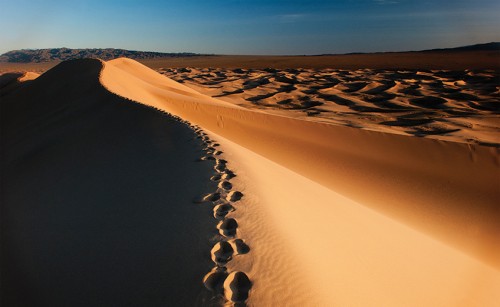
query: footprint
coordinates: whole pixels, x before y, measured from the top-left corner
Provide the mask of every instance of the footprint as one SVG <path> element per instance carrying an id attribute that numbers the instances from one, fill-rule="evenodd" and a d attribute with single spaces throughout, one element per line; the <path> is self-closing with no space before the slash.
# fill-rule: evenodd
<path id="1" fill-rule="evenodd" d="M 227 270 L 225 267 L 215 267 L 208 273 L 204 276 L 203 281 L 205 287 L 211 291 L 212 291 L 218 294 L 222 294 L 223 290 L 223 286 L 224 282 L 228 275 Z"/>
<path id="2" fill-rule="evenodd" d="M 220 151 L 216 151 L 215 150 L 214 155 L 220 155 L 224 152 Z"/>
<path id="3" fill-rule="evenodd" d="M 242 193 L 238 191 L 230 191 L 226 197 L 226 200 L 231 201 L 233 202 L 238 201 L 243 197 L 243 193 Z"/>
<path id="4" fill-rule="evenodd" d="M 226 160 L 217 158 L 216 161 L 217 164 L 222 164 L 226 165 L 227 163 L 227 161 Z"/>
<path id="5" fill-rule="evenodd" d="M 246 274 L 242 272 L 237 271 L 235 272 L 231 272 L 227 277 L 224 282 L 223 286 L 225 295 L 227 299 L 233 302 L 244 302 L 248 297 L 248 292 L 250 291 L 252 284 L 250 280 Z"/>
<path id="6" fill-rule="evenodd" d="M 228 237 L 232 237 L 236 235 L 236 230 L 238 226 L 238 225 L 235 219 L 231 218 L 227 218 L 219 222 L 217 226 L 217 229 L 219 229 L 219 233 L 224 236 Z"/>
<path id="7" fill-rule="evenodd" d="M 207 161 L 209 160 L 214 161 L 215 159 L 216 158 L 210 155 L 206 155 L 198 159 L 198 161 Z"/>
<path id="8" fill-rule="evenodd" d="M 220 199 L 221 198 L 221 194 L 218 192 L 214 192 L 216 193 L 211 193 L 207 195 L 202 198 L 202 202 L 214 202 Z"/>
<path id="9" fill-rule="evenodd" d="M 213 210 L 214 217 L 219 220 L 222 220 L 229 212 L 234 211 L 234 207 L 232 205 L 228 204 L 221 204 L 214 207 Z"/>
<path id="10" fill-rule="evenodd" d="M 226 171 L 226 165 L 224 164 L 217 164 L 214 166 L 214 170 L 220 173 L 222 173 Z"/>
<path id="11" fill-rule="evenodd" d="M 250 247 L 241 239 L 234 239 L 228 241 L 231 245 L 234 251 L 237 255 L 244 254 L 248 253 L 250 251 Z"/>
<path id="12" fill-rule="evenodd" d="M 222 189 L 227 191 L 231 190 L 232 186 L 232 184 L 230 182 L 226 181 L 221 181 L 218 185 L 218 187 Z"/>
<path id="13" fill-rule="evenodd" d="M 236 177 L 236 176 L 232 171 L 228 170 L 227 169 L 225 173 L 221 175 L 221 179 L 228 180 L 232 178 Z"/>
<path id="14" fill-rule="evenodd" d="M 223 266 L 227 264 L 227 262 L 231 260 L 234 252 L 232 245 L 225 241 L 220 241 L 222 242 L 219 242 L 212 248 L 211 253 L 211 257 L 212 261 L 219 266 Z"/>
<path id="15" fill-rule="evenodd" d="M 216 158 L 216 166 L 219 166 L 222 170 L 223 166 L 224 168 L 228 165 L 226 165 L 227 161 L 225 160 Z"/>
<path id="16" fill-rule="evenodd" d="M 209 179 L 212 181 L 220 181 L 222 179 L 222 175 L 221 174 L 217 174 L 213 176 Z"/>

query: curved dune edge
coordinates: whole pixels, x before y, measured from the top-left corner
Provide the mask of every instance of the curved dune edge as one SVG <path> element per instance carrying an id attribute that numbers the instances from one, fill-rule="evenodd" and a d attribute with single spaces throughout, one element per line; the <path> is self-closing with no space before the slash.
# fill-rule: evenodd
<path id="1" fill-rule="evenodd" d="M 243 230 L 256 224 L 270 225 L 268 231 L 275 234 L 267 244 L 249 241 L 249 245 L 261 248 L 261 254 L 279 240 L 301 266 L 288 273 L 285 263 L 279 264 L 280 255 L 260 264 L 258 248 L 253 253 L 252 275 L 256 278 L 255 288 L 251 291 L 250 302 L 266 303 L 271 299 L 264 293 L 271 290 L 273 283 L 263 287 L 267 280 L 290 280 L 307 276 L 324 302 L 352 302 L 389 305 L 429 304 L 431 297 L 440 305 L 469 303 L 489 305 L 500 297 L 492 290 L 500 285 L 500 258 L 498 193 L 498 150 L 494 148 L 407 137 L 304 121 L 250 111 L 200 94 L 159 74 L 132 60 L 120 59 L 106 62 L 100 78 L 102 85 L 117 95 L 169 112 L 213 132 L 216 138 L 225 138 L 227 147 L 240 149 L 243 154 L 233 161 L 241 166 L 235 168 L 257 183 L 244 182 L 260 199 L 251 203 L 270 212 L 261 223 L 252 219 L 252 206 L 242 218 Z M 262 228 L 248 230 L 247 238 L 254 236 L 257 241 Z M 264 263 L 274 263 L 275 276 L 266 272 Z M 307 248 L 302 240 L 311 240 L 319 244 Z M 248 164 L 244 159 L 255 156 L 254 164 Z M 314 250 L 319 245 L 322 249 L 321 254 Z M 408 293 L 409 288 L 416 293 L 414 297 Z M 306 297 L 308 291 L 297 291 Z M 274 167 L 262 168 L 271 162 Z M 413 228 L 433 236 L 423 235 Z M 340 214 L 346 209 L 350 214 Z"/>
<path id="2" fill-rule="evenodd" d="M 32 72 L 14 72 L 8 73 L 0 74 L 0 96 L 6 95 L 11 92 L 15 90 L 25 83 L 25 82 L 34 80 L 40 76 L 38 73 Z"/>
<path id="3" fill-rule="evenodd" d="M 33 72 L 25 72 L 19 79 L 18 77 L 18 81 L 23 82 L 36 79 L 37 78 L 41 75 L 40 74 Z"/>

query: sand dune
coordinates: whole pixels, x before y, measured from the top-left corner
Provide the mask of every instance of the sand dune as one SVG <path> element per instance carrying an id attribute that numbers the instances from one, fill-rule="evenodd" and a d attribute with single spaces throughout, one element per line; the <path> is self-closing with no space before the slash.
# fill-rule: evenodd
<path id="1" fill-rule="evenodd" d="M 45 164 L 51 156 L 49 168 L 68 155 L 68 148 L 76 151 L 67 160 L 89 156 L 82 148 L 99 148 L 88 143 L 103 132 L 102 147 L 118 136 L 123 137 L 122 145 L 105 147 L 104 156 L 113 161 L 112 154 L 122 153 L 122 146 L 136 148 L 128 157 L 142 157 L 135 171 L 145 175 L 158 167 L 145 163 L 152 158 L 163 166 L 161 170 L 175 173 L 154 184 L 159 177 L 143 178 L 138 187 L 150 187 L 135 197 L 139 203 L 143 197 L 169 203 L 170 218 L 165 218 L 166 229 L 180 238 L 164 245 L 166 276 L 176 276 L 164 284 L 173 287 L 167 296 L 179 299 L 189 295 L 199 299 L 196 303 L 219 303 L 223 294 L 227 301 L 243 301 L 252 306 L 346 306 L 494 306 L 500 299 L 500 262 L 499 153 L 492 141 L 499 131 L 482 132 L 474 129 L 453 136 L 453 141 L 419 137 L 395 127 L 422 126 L 455 108 L 462 108 L 478 116 L 446 118 L 464 124 L 470 120 L 495 127 L 496 112 L 463 105 L 446 96 L 448 88 L 473 88 L 466 77 L 441 76 L 436 72 L 393 72 L 364 70 L 319 72 L 310 70 L 222 71 L 176 71 L 176 77 L 197 89 L 195 78 L 202 78 L 211 97 L 159 74 L 133 60 L 119 59 L 103 63 L 95 60 L 64 63 L 46 73 L 18 92 L 12 92 L 2 104 L 4 111 L 7 105 L 12 119 L 2 117 L 2 129 L 10 133 L 1 139 L 10 145 L 3 160 L 10 175 L 20 177 L 17 191 L 15 181 L 9 186 L 19 196 L 23 188 L 37 186 L 23 181 L 39 171 L 18 173 L 21 165 Z M 162 121 L 143 131 L 135 122 L 147 125 L 154 113 L 116 95 L 168 112 L 191 123 Z M 289 116 L 290 110 L 248 109 L 262 101 L 273 106 L 297 105 L 296 109 L 311 112 L 308 116 Z M 58 195 L 60 189 L 74 188 L 83 179 L 79 176 L 66 184 L 45 182 L 50 195 Z M 182 199 L 169 200 L 170 193 L 198 194 L 197 202 L 181 212 Z M 163 152 L 148 147 L 144 156 L 143 139 L 166 130 L 150 144 L 171 143 Z M 350 115 L 344 122 L 320 117 L 316 108 L 331 105 L 330 113 Z M 490 84 L 478 90 L 482 103 L 496 94 Z M 221 296 L 202 301 L 199 286 L 204 285 Z M 98 172 L 114 178 L 124 164 L 112 165 Z M 490 80 L 491 72 L 466 72 L 474 80 Z M 86 139 L 76 138 L 74 132 L 89 131 L 83 120 L 94 124 Z M 187 274 L 187 265 L 179 266 L 177 260 L 189 254 L 185 261 L 198 264 Z M 397 123 L 382 125 L 391 117 L 381 110 L 391 110 Z M 188 275 L 197 280 L 181 292 Z M 191 134 L 199 143 L 192 144 L 184 137 Z M 75 203 L 83 208 L 90 199 L 86 198 Z M 371 113 L 383 114 L 382 118 L 372 120 Z M 53 148 L 44 155 L 35 150 Z M 183 163 L 173 157 L 187 155 Z M 74 117 L 86 114 L 82 120 L 73 122 Z M 491 122 L 482 120 L 491 111 Z M 47 178 L 59 178 L 47 170 Z M 33 206 L 40 200 L 28 198 Z M 13 212 L 22 217 L 23 208 Z M 295 95 L 309 97 L 296 101 Z M 470 132 L 472 141 L 462 136 Z M 113 120 L 115 112 L 124 115 Z M 45 103 L 33 105 L 37 98 Z M 142 235 L 156 236 L 143 230 Z M 49 99 L 56 92 L 58 99 Z M 171 186 L 160 183 L 176 182 Z"/>
<path id="2" fill-rule="evenodd" d="M 136 79 L 141 70 L 140 80 L 149 84 L 157 82 L 158 76 L 140 65 L 124 59 L 107 62 L 100 81 L 111 91 L 123 96 L 175 114 L 200 126 L 223 138 L 286 168 L 291 173 L 283 174 L 266 167 L 260 177 L 252 171 L 262 160 L 242 168 L 241 172 L 252 172 L 256 177 L 249 176 L 249 186 L 255 186 L 256 197 L 263 199 L 270 197 L 274 201 L 267 206 L 275 207 L 280 200 L 268 195 L 285 177 L 304 176 L 314 185 L 318 184 L 327 189 L 320 203 L 331 204 L 322 206 L 317 215 L 326 216 L 326 211 L 335 216 L 334 204 L 338 202 L 349 207 L 348 202 L 357 203 L 389 217 L 382 225 L 389 227 L 375 240 L 382 242 L 393 238 L 395 232 L 401 233 L 400 229 L 390 229 L 388 221 L 394 219 L 410 228 L 426 234 L 415 237 L 416 233 L 401 234 L 401 240 L 390 247 L 397 248 L 414 244 L 417 259 L 412 258 L 413 268 L 424 272 L 418 286 L 430 297 L 440 297 L 443 304 L 455 302 L 457 293 L 465 290 L 475 292 L 467 286 L 449 283 L 441 286 L 442 292 L 436 293 L 433 286 L 423 276 L 444 282 L 465 268 L 491 279 L 490 285 L 498 285 L 499 251 L 498 239 L 500 233 L 498 199 L 498 153 L 497 148 L 396 135 L 302 120 L 247 110 L 217 102 L 211 103 L 214 99 L 191 95 L 180 96 L 169 91 L 156 90 L 154 96 L 138 96 L 134 78 L 124 82 L 131 86 L 117 87 L 113 80 L 131 65 Z M 269 224 L 291 223 L 286 227 L 272 227 L 289 245 L 290 253 L 298 257 L 309 253 L 299 252 L 306 237 L 317 237 L 319 241 L 328 242 L 337 232 L 336 225 L 324 219 L 311 225 L 286 210 L 269 218 Z M 394 270 L 386 254 L 381 253 L 369 259 L 379 263 L 363 274 L 385 273 L 383 278 L 403 278 L 404 282 L 388 283 L 377 295 L 382 305 L 396 305 L 411 302 L 417 305 L 427 303 L 415 297 L 409 298 L 402 294 L 400 300 L 390 301 L 384 294 L 393 297 L 393 293 L 407 289 L 412 279 L 410 271 Z M 296 193 L 290 201 L 282 203 L 307 215 L 315 198 L 309 193 Z M 319 272 L 313 276 L 326 287 L 328 279 L 340 287 L 342 281 L 336 279 L 335 270 L 322 270 L 305 265 L 305 270 Z M 257 304 L 266 294 L 259 293 L 258 281 L 259 274 L 263 274 L 265 265 L 254 262 L 252 270 L 256 285 L 249 300 L 255 295 Z M 351 230 L 341 233 L 344 238 L 357 237 L 359 246 L 373 243 L 373 238 L 356 234 L 358 230 Z M 306 191 L 310 185 L 303 182 L 284 187 L 281 191 Z M 455 264 L 438 272 L 427 266 L 428 262 Z M 250 182 L 262 177 L 271 178 L 266 184 L 272 188 L 266 194 L 260 184 Z M 280 236 L 278 234 L 265 247 L 258 243 L 250 244 L 255 249 L 271 249 Z M 342 252 L 342 245 L 336 250 L 333 244 L 325 255 L 333 256 Z M 293 287 L 284 270 L 278 280 L 288 286 Z M 260 75 L 255 82 L 245 84 L 250 87 L 268 83 Z M 275 255 L 275 259 L 265 261 L 278 268 L 281 255 Z M 294 227 L 301 230 L 302 237 L 294 237 L 291 233 Z M 378 228 L 367 218 L 362 226 Z M 486 302 L 495 295 L 487 289 L 488 295 L 482 298 Z M 368 295 L 365 299 L 373 304 L 375 297 Z M 291 278 L 294 282 L 303 275 L 298 273 Z M 367 289 L 356 287 L 357 291 L 367 291 L 371 285 L 366 284 Z M 259 237 L 255 229 L 248 237 Z M 186 87 L 179 84 L 177 90 L 187 91 Z M 356 266 L 358 262 L 354 261 L 343 265 Z M 338 193 L 346 199 L 336 201 Z M 322 290 L 322 298 L 326 297 L 327 288 Z M 258 223 L 254 220 L 245 220 L 247 224 Z M 245 155 L 234 160 L 245 161 Z M 367 87 L 356 83 L 355 88 Z M 305 294 L 297 289 L 291 295 L 298 293 Z M 261 251 L 268 255 L 273 253 L 269 251 Z M 302 301 L 297 296 L 292 301 Z M 315 231 L 315 224 L 322 231 Z M 285 76 L 293 84 L 292 78 Z M 335 287 L 328 290 L 335 292 Z"/>

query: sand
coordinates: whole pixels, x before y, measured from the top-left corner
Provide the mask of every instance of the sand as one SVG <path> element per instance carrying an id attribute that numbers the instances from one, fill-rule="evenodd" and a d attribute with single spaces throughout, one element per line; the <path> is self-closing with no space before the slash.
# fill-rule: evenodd
<path id="1" fill-rule="evenodd" d="M 163 74 L 202 93 L 246 108 L 262 110 L 269 113 L 318 122 L 318 121 L 368 130 L 423 137 L 467 143 L 491 144 L 496 145 L 500 143 L 499 85 L 500 75 L 496 70 L 389 70 L 360 69 L 354 70 L 330 69 L 257 69 L 185 68 L 173 69 L 159 69 Z"/>
<path id="2" fill-rule="evenodd" d="M 423 268 L 412 261 L 412 267 L 433 280 L 446 280 L 461 269 L 476 271 L 475 266 L 482 262 L 479 275 L 492 277 L 491 289 L 486 291 L 485 302 L 494 297 L 492 289 L 498 285 L 499 226 L 498 189 L 498 150 L 492 147 L 396 135 L 302 120 L 243 109 L 239 107 L 213 103 L 206 98 L 191 95 L 177 96 L 180 90 L 188 92 L 188 87 L 178 85 L 176 92 L 156 90 L 154 96 L 137 95 L 144 87 L 135 80 L 140 75 L 143 82 L 154 85 L 159 76 L 145 67 L 126 60 L 115 60 L 107 63 L 100 80 L 108 89 L 123 96 L 176 114 L 256 153 L 328 189 L 323 201 L 329 199 L 328 205 L 316 212 L 325 217 L 328 211 L 334 217 L 333 205 L 336 193 L 423 233 L 434 240 L 438 240 L 453 250 L 442 251 L 441 259 L 436 246 L 423 248 L 415 237 L 402 235 L 403 247 L 414 243 Z M 298 227 L 300 214 L 294 218 L 289 210 L 283 210 L 280 215 L 270 218 L 269 224 L 292 223 L 289 228 L 296 228 L 305 234 L 302 239 L 316 236 L 320 242 L 339 234 L 331 220 L 312 221 L 310 227 Z M 269 206 L 276 206 L 276 201 L 299 210 L 302 214 L 309 215 L 312 194 L 307 192 L 294 195 L 292 204 L 275 197 Z M 380 272 L 388 270 L 386 278 L 397 280 L 412 273 L 406 270 L 393 269 L 385 254 L 379 253 Z M 381 302 L 370 295 L 360 298 L 364 302 L 394 305 L 411 302 L 417 305 L 427 302 L 401 295 L 401 300 L 391 302 L 379 292 Z M 433 297 L 442 296 L 443 304 L 455 302 L 456 295 L 469 287 L 450 285 L 449 291 L 436 292 Z M 267 193 L 273 193 L 277 184 L 292 175 L 278 174 L 264 167 L 265 175 L 273 184 Z M 315 268 L 325 280 L 316 283 L 327 286 L 326 279 L 331 278 L 331 283 L 343 283 L 334 270 Z M 119 88 L 113 83 L 118 68 L 131 73 L 126 88 Z M 394 297 L 392 293 L 408 289 L 409 284 L 400 281 L 386 284 L 384 294 Z M 437 263 L 456 263 L 439 273 L 424 264 L 431 260 Z M 307 250 L 301 237 L 285 238 L 297 249 Z M 438 289 L 422 277 L 418 286 L 428 290 L 427 296 Z M 307 191 L 307 184 L 292 184 L 283 189 L 289 191 Z M 376 240 L 383 243 L 396 235 L 388 230 Z M 463 252 L 474 258 L 456 262 L 453 257 L 463 257 Z M 345 238 L 355 236 L 357 229 L 340 234 Z M 287 281 L 285 277 L 279 281 L 290 286 L 297 278 Z M 367 291 L 371 285 L 366 284 L 367 288 L 355 286 L 358 291 Z M 337 253 L 343 249 L 332 246 L 328 249 Z M 254 248 L 266 248 L 258 244 L 249 244 Z M 259 168 L 258 162 L 247 168 Z M 271 251 L 260 251 L 264 254 L 273 255 Z M 265 246 L 274 246 L 276 239 Z M 302 263 L 310 271 L 316 270 Z M 335 288 L 329 288 L 334 297 Z M 262 191 L 257 197 L 264 198 Z M 246 161 L 241 156 L 237 161 Z M 366 237 L 367 243 L 374 240 Z M 357 265 L 353 262 L 348 267 Z M 330 295 L 331 302 L 336 302 Z"/>
<path id="3" fill-rule="evenodd" d="M 404 104 L 414 97 L 384 83 L 409 82 L 401 76 L 392 76 L 386 71 L 292 71 L 251 71 L 241 80 L 229 81 L 228 70 L 208 71 L 213 76 L 202 76 L 201 72 L 162 71 L 192 87 L 178 83 L 132 60 L 119 59 L 103 63 L 96 60 L 63 65 L 47 72 L 29 85 L 8 94 L 6 101 L 44 100 L 45 104 L 30 107 L 32 115 L 21 106 L 10 113 L 16 118 L 5 131 L 17 131 L 12 138 L 23 141 L 18 144 L 34 144 L 29 138 L 40 126 L 33 125 L 33 116 L 44 110 L 53 118 L 68 119 L 53 100 L 38 96 L 36 84 L 44 88 L 47 96 L 63 92 L 66 102 L 93 101 L 92 105 L 74 112 L 73 117 L 85 110 L 88 118 L 98 117 L 106 124 L 110 120 L 99 115 L 99 106 L 110 99 L 104 88 L 117 100 L 109 114 L 134 106 L 134 113 L 147 110 L 136 106 L 146 105 L 190 121 L 177 127 L 188 135 L 190 127 L 205 148 L 199 162 L 192 162 L 198 173 L 178 174 L 183 178 L 158 195 L 155 188 L 143 191 L 142 196 L 157 195 L 168 205 L 170 214 L 180 217 L 188 215 L 192 223 L 184 223 L 185 229 L 196 228 L 197 244 L 183 238 L 186 232 L 174 231 L 180 237 L 176 244 L 165 243 L 165 250 L 189 252 L 190 247 L 201 251 L 199 261 L 191 258 L 185 260 L 200 267 L 190 273 L 198 279 L 187 287 L 200 297 L 203 284 L 214 291 L 201 302 L 245 301 L 249 306 L 429 306 L 494 306 L 500 299 L 500 241 L 499 175 L 498 130 L 469 129 L 470 139 L 459 133 L 427 134 L 423 137 L 394 128 L 380 129 L 381 123 L 352 116 L 362 127 L 323 119 L 319 116 L 298 116 L 294 110 L 261 108 L 252 108 L 237 95 L 264 96 L 289 83 L 313 96 L 324 90 L 334 91 L 328 95 L 348 95 L 355 102 L 347 107 L 363 106 L 361 89 L 373 96 L 394 91 Z M 198 194 L 197 205 L 183 212 L 168 198 L 180 190 L 193 195 L 204 188 L 208 194 Z M 172 146 L 162 152 L 150 152 L 143 159 L 173 160 L 168 157 L 190 151 L 195 155 L 197 143 Z M 223 90 L 233 81 L 234 91 L 243 86 L 243 93 L 229 94 L 223 101 L 208 88 L 204 94 L 196 91 L 218 77 Z M 75 139 L 69 131 L 80 131 L 81 127 L 66 131 L 59 122 L 53 122 L 51 136 L 38 142 L 40 148 L 50 148 L 51 140 Z M 492 117 L 490 127 L 497 128 L 495 110 L 479 110 L 463 104 L 473 115 L 459 115 L 458 122 L 482 122 L 488 113 Z M 99 90 L 58 84 L 65 69 L 82 79 L 74 84 L 98 83 Z M 428 77 L 461 91 L 471 88 L 434 72 L 426 72 Z M 417 80 L 425 95 L 443 96 L 447 93 Z M 444 110 L 428 112 L 431 119 L 457 107 L 454 100 L 447 97 Z M 156 125 L 141 135 L 126 138 L 127 143 L 159 133 Z M 185 278 L 184 265 L 181 272 L 167 274 L 172 285 Z M 26 163 L 15 164 L 6 159 L 11 174 L 17 174 Z M 239 82 L 255 80 L 259 74 L 270 81 L 265 84 L 248 82 L 249 89 Z M 191 163 L 173 163 L 163 169 L 167 174 L 169 168 L 181 170 Z M 329 73 L 332 78 L 345 77 L 330 88 L 325 85 Z M 10 157 L 23 156 L 27 148 L 6 151 Z M 181 301 L 187 293 L 173 291 L 169 299 Z M 57 154 L 49 151 L 45 157 L 67 157 L 66 147 Z M 18 174 L 24 181 L 42 172 L 36 167 L 31 174 Z M 419 102 L 414 100 L 409 115 L 421 112 Z M 481 100 L 495 99 L 496 93 L 481 92 Z M 160 144 L 169 136 L 180 134 L 168 131 L 162 139 L 155 138 L 153 144 Z M 139 129 L 131 120 L 119 121 L 131 130 Z M 150 186 L 153 178 L 143 178 L 136 186 Z M 20 190 L 36 185 L 20 181 L 15 187 Z M 69 187 L 55 184 L 51 191 L 66 191 Z M 39 202 L 36 197 L 27 197 L 32 208 Z M 194 208 L 204 208 L 198 217 L 191 215 Z M 36 151 L 27 157 L 38 159 L 44 156 Z M 112 174 L 118 170 L 112 167 L 99 172 Z M 138 143 L 136 156 L 141 156 L 143 145 Z M 119 154 L 122 146 L 117 146 L 108 152 Z M 106 135 L 130 135 L 111 130 Z M 192 178 L 200 178 L 196 189 L 191 182 Z M 188 80 L 185 73 L 203 80 Z M 179 267 L 174 260 L 165 267 Z M 213 186 L 205 186 L 210 174 Z M 107 131 L 104 125 L 93 131 Z M 71 186 L 78 186 L 80 175 Z M 329 112 L 347 113 L 347 109 Z M 200 222 L 211 230 L 201 229 Z M 414 79 L 417 72 L 408 72 Z M 165 218 L 167 226 L 173 220 Z"/>

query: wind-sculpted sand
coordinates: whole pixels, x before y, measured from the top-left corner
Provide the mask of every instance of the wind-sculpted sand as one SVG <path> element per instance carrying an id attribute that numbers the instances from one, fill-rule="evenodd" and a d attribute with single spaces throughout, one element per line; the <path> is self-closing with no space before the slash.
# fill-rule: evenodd
<path id="1" fill-rule="evenodd" d="M 382 70 L 366 69 L 350 70 L 328 69 L 232 69 L 210 68 L 200 69 L 192 68 L 158 69 L 162 74 L 210 96 L 248 108 L 263 110 L 270 113 L 303 119 L 371 130 L 469 143 L 487 144 L 497 146 L 500 142 L 500 76 L 496 70 L 466 70 L 456 71 L 434 70 Z"/>
<path id="2" fill-rule="evenodd" d="M 495 306 L 500 299 L 500 221 L 499 192 L 498 111 L 491 102 L 498 96 L 494 72 L 463 72 L 462 77 L 444 76 L 444 72 L 428 72 L 273 70 L 197 70 L 161 71 L 186 84 L 178 83 L 132 60 L 122 59 L 105 62 L 95 60 L 66 62 L 23 86 L 21 81 L 6 94 L 10 107 L 17 101 L 43 102 L 26 107 L 26 102 L 9 110 L 9 117 L 2 117 L 2 128 L 9 127 L 8 159 L 2 162 L 17 179 L 9 186 L 15 191 L 4 206 L 29 225 L 29 210 L 42 208 L 51 202 L 39 202 L 38 194 L 64 205 L 74 194 L 63 191 L 79 191 L 81 183 L 96 182 L 96 176 L 84 177 L 93 170 L 117 181 L 109 184 L 118 203 L 127 203 L 123 189 L 116 189 L 128 178 L 151 172 L 154 176 L 138 176 L 136 201 L 122 215 L 127 220 L 144 209 L 139 205 L 144 197 L 157 204 L 139 224 L 144 225 L 158 212 L 164 212 L 157 232 L 141 229 L 142 238 L 151 238 L 153 244 L 165 231 L 173 237 L 158 250 L 148 244 L 143 260 L 151 253 L 165 262 L 161 262 L 164 283 L 152 284 L 152 293 L 161 293 L 160 284 L 169 286 L 168 293 L 158 299 L 178 305 L 298 306 Z M 51 175 L 70 150 L 69 160 L 95 161 L 68 170 L 79 170 L 70 183 L 43 181 L 49 193 L 21 194 L 26 190 L 40 191 L 30 176 Z M 436 129 L 436 121 L 445 125 L 458 121 L 490 122 L 489 128 L 477 127 L 436 134 L 419 132 Z M 91 199 L 98 199 L 99 217 L 114 203 L 106 191 L 87 189 L 88 197 L 75 203 L 85 209 Z M 128 158 L 118 165 L 105 163 L 122 157 L 125 144 L 145 153 L 136 166 Z M 479 97 L 463 104 L 447 95 L 454 93 L 437 89 L 437 83 Z M 422 120 L 417 114 L 433 120 L 405 127 L 383 122 L 408 122 Z M 133 287 L 116 286 L 109 297 L 126 290 L 127 298 L 134 298 Z M 7 216 L 9 232 L 1 234 L 14 246 L 12 215 Z M 29 200 L 31 207 L 11 208 L 20 195 Z M 55 263 L 50 268 L 40 269 L 35 282 L 48 278 Z M 104 160 L 85 149 L 99 150 L 105 143 Z M 13 257 L 1 259 L 19 265 L 30 261 Z M 63 214 L 52 229 L 66 229 Z M 147 281 L 127 274 L 127 283 Z M 127 242 L 131 249 L 141 246 L 138 239 Z M 152 159 L 166 163 L 161 167 L 146 163 Z M 134 131 L 141 126 L 152 128 L 136 135 Z M 150 117 L 153 113 L 164 120 L 165 126 Z M 113 139 L 120 136 L 124 141 L 113 148 Z M 106 136 L 98 146 L 92 142 L 102 134 Z M 30 250 L 19 248 L 16 253 L 29 256 Z M 106 227 L 97 229 L 115 239 Z M 58 213 L 65 207 L 50 207 Z M 115 118 L 114 112 L 125 115 Z"/>
<path id="3" fill-rule="evenodd" d="M 274 115 L 247 109 L 228 102 L 202 95 L 187 87 L 164 78 L 146 67 L 128 60 L 123 59 L 106 62 L 100 81 L 111 91 L 128 98 L 174 114 L 203 128 L 214 135 L 228 157 L 238 175 L 234 180 L 245 195 L 242 206 L 232 214 L 238 221 L 238 230 L 252 249 L 250 260 L 238 259 L 230 264 L 246 269 L 253 284 L 248 302 L 252 304 L 268 304 L 315 305 L 319 304 L 388 305 L 456 305 L 459 301 L 465 304 L 493 305 L 498 295 L 494 289 L 500 285 L 498 240 L 500 232 L 498 197 L 499 150 L 494 147 L 399 135 Z M 479 289 L 471 280 L 482 280 Z"/>

